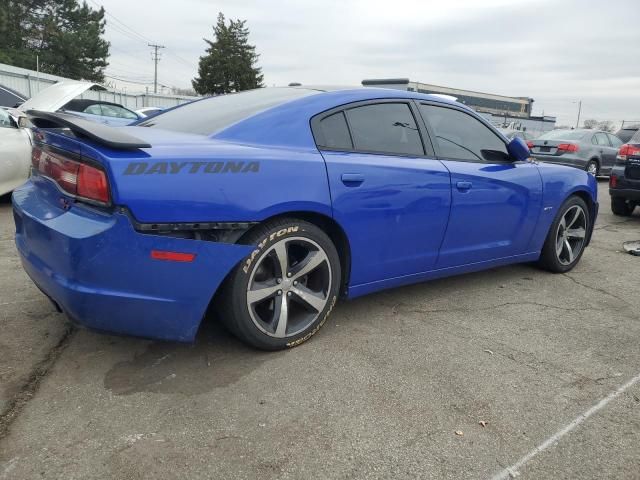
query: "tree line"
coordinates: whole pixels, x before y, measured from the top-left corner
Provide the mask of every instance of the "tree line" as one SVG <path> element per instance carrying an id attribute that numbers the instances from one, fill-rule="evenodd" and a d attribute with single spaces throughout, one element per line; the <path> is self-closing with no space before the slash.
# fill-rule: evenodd
<path id="1" fill-rule="evenodd" d="M 70 0 L 0 0 L 0 62 L 32 70 L 38 67 L 42 72 L 78 80 L 85 80 L 103 84 L 105 80 L 105 70 L 109 64 L 110 43 L 104 38 L 106 23 L 104 7 L 91 8 L 86 1 Z M 228 20 L 220 12 L 213 28 L 213 39 L 204 39 L 206 46 L 205 54 L 200 57 L 197 75 L 191 82 L 194 90 L 201 95 L 223 94 L 263 87 L 263 75 L 257 64 L 259 56 L 256 52 L 256 47 L 248 42 L 249 31 L 245 20 L 233 19 Z"/>

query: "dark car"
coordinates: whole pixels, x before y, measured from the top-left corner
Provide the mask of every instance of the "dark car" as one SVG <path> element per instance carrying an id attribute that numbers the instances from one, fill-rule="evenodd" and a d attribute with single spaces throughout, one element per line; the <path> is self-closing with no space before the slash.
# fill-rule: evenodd
<path id="1" fill-rule="evenodd" d="M 627 216 L 631 215 L 636 206 L 640 204 L 640 129 L 634 135 L 627 143 L 621 146 L 618 153 L 615 165 L 611 173 L 609 182 L 611 199 L 611 207 L 614 214 L 623 216 Z"/>
<path id="2" fill-rule="evenodd" d="M 634 125 L 630 125 L 626 127 L 621 128 L 615 135 L 624 143 L 629 142 L 634 135 L 640 128 L 640 124 L 636 124 Z"/>
<path id="3" fill-rule="evenodd" d="M 554 130 L 546 133 L 534 140 L 527 142 L 533 157 L 540 161 L 565 165 L 579 168 L 585 170 L 594 175 L 608 175 L 613 167 L 619 147 L 624 143 L 617 137 L 604 131 L 585 129 L 577 129 L 573 130 Z"/>
<path id="4" fill-rule="evenodd" d="M 25 96 L 14 90 L 6 86 L 0 85 L 0 106 L 9 107 L 16 107 L 26 101 L 27 99 Z"/>

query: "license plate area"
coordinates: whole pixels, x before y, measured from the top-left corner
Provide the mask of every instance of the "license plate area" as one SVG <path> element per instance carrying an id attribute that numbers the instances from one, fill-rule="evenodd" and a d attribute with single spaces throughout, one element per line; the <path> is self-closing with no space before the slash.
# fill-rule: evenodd
<path id="1" fill-rule="evenodd" d="M 545 153 L 551 152 L 550 151 L 550 147 L 546 146 L 541 146 L 543 147 L 539 147 L 540 151 L 540 152 Z"/>

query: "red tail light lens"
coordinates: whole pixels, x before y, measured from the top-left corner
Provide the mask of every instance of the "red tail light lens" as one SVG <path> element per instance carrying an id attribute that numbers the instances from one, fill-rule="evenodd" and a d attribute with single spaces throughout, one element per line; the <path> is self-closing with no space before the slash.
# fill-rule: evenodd
<path id="1" fill-rule="evenodd" d="M 617 159 L 621 161 L 626 161 L 629 156 L 640 156 L 640 146 L 636 145 L 625 144 L 621 146 L 617 155 Z"/>
<path id="2" fill-rule="evenodd" d="M 180 262 L 193 262 L 196 255 L 192 253 L 175 252 L 171 251 L 151 250 L 151 258 L 157 260 L 171 261 Z"/>
<path id="3" fill-rule="evenodd" d="M 562 143 L 557 146 L 557 150 L 559 151 L 568 152 L 575 152 L 579 151 L 579 148 L 577 144 L 566 143 Z"/>
<path id="4" fill-rule="evenodd" d="M 616 188 L 617 186 L 617 176 L 613 175 L 611 175 L 609 179 L 609 186 L 612 188 Z"/>
<path id="5" fill-rule="evenodd" d="M 88 200 L 102 204 L 107 204 L 111 201 L 105 172 L 99 168 L 67 158 L 60 154 L 34 147 L 32 151 L 32 162 L 33 168 L 43 175 L 56 182 L 63 191 L 84 200 Z"/>
<path id="6" fill-rule="evenodd" d="M 532 141 L 527 141 L 526 143 L 529 149 L 532 150 L 530 149 L 534 148 L 534 145 Z"/>

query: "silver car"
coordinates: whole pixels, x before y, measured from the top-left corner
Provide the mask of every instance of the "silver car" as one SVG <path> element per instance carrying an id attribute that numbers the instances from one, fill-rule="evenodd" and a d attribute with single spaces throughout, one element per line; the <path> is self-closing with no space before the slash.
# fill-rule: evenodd
<path id="1" fill-rule="evenodd" d="M 615 162 L 617 153 L 622 141 L 614 135 L 603 131 L 586 129 L 576 129 L 574 130 L 554 130 L 546 133 L 534 140 L 527 142 L 534 158 L 540 161 L 565 165 L 583 169 L 594 175 L 609 175 Z"/>

